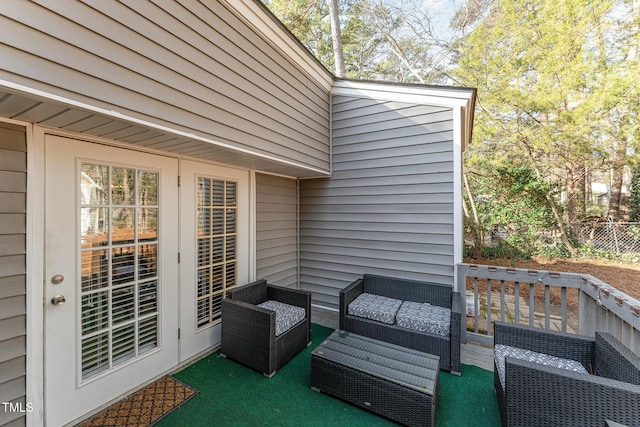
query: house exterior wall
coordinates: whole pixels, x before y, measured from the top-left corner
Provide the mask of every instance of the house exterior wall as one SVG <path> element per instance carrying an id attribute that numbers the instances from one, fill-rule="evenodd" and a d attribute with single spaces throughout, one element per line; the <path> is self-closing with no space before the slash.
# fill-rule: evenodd
<path id="1" fill-rule="evenodd" d="M 338 307 L 338 291 L 364 273 L 378 274 L 450 284 L 454 284 L 454 129 L 452 108 L 383 101 L 365 97 L 333 96 L 333 176 L 328 179 L 300 180 L 301 288 L 313 292 L 314 304 L 332 308 Z"/>
<path id="2" fill-rule="evenodd" d="M 0 403 L 0 425 L 17 426 L 25 424 L 26 394 L 26 203 L 27 181 L 27 158 L 26 135 L 24 127 L 8 124 L 0 123 Z M 22 413 L 14 406 L 13 411 L 5 402 L 20 406 Z"/>
<path id="3" fill-rule="evenodd" d="M 29 89 L 29 95 L 48 97 L 98 108 L 116 117 L 124 116 L 183 132 L 182 136 L 191 134 L 249 153 L 253 153 L 313 169 L 317 175 L 329 172 L 329 96 L 333 77 L 296 44 L 257 1 L 158 2 L 136 1 L 115 2 L 62 0 L 53 2 L 7 0 L 0 3 L 0 57 L 0 85 L 15 91 L 17 86 Z M 45 108 L 16 107 L 14 119 L 117 139 L 95 128 L 104 125 L 104 121 L 65 114 L 49 117 Z M 177 143 L 163 138 L 152 147 L 178 151 Z M 243 13 L 257 15 L 251 21 L 239 16 L 234 7 L 242 7 Z M 259 20 L 263 35 L 254 27 Z M 193 146 L 197 153 L 201 146 Z"/>
<path id="4" fill-rule="evenodd" d="M 60 0 L 55 2 L 8 0 L 0 2 L 0 117 L 31 127 L 29 153 L 29 220 L 25 219 L 27 162 L 24 129 L 11 125 L 0 125 L 0 401 L 25 404 L 27 398 L 36 407 L 30 423 L 35 425 L 44 422 L 43 358 L 42 268 L 44 249 L 44 133 L 53 128 L 78 139 L 91 136 L 97 142 L 158 153 L 240 167 L 246 170 L 301 177 L 329 175 L 333 164 L 333 178 L 306 181 L 252 172 L 255 177 L 255 275 L 278 285 L 313 290 L 315 303 L 336 307 L 338 290 L 365 271 L 449 283 L 453 280 L 453 165 L 456 119 L 450 108 L 424 106 L 422 93 L 406 102 L 330 93 L 361 90 L 352 82 L 335 81 L 273 18 L 258 0 L 232 0 L 144 2 L 129 0 L 115 2 Z M 0 425 L 24 425 L 23 412 L 3 413 L 0 408 Z M 206 154 L 201 146 L 216 142 L 223 148 Z M 286 165 L 289 169 L 264 168 L 269 162 Z M 26 283 L 26 261 L 33 265 Z M 373 84 L 375 91 L 384 91 L 385 85 Z M 26 306 L 30 312 L 27 338 Z"/>
<path id="5" fill-rule="evenodd" d="M 267 279 L 269 283 L 281 286 L 298 288 L 298 217 L 297 180 L 288 178 L 258 173 L 256 177 L 256 279 Z"/>

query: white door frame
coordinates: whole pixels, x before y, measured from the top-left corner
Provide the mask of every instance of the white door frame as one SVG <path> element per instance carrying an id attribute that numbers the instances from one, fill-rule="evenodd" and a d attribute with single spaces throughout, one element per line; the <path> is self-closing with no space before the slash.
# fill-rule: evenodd
<path id="1" fill-rule="evenodd" d="M 27 402 L 32 404 L 33 411 L 27 411 L 26 418 L 27 426 L 44 426 L 44 315 L 43 311 L 44 289 L 44 197 L 45 170 L 44 149 L 44 129 L 40 126 L 2 119 L 7 122 L 25 126 L 27 133 L 27 203 L 26 274 L 27 286 L 26 293 L 27 315 L 26 329 L 27 333 L 26 384 L 26 394 Z"/>
<path id="2" fill-rule="evenodd" d="M 55 424 L 70 422 L 144 384 L 178 365 L 178 309 L 179 281 L 177 253 L 178 229 L 178 158 L 134 151 L 51 134 L 45 138 L 46 169 L 45 210 L 46 231 L 45 252 L 44 304 L 45 352 L 45 410 L 52 411 L 44 417 L 47 426 L 55 416 Z M 78 167 L 84 158 L 93 163 L 136 165 L 159 172 L 158 190 L 159 226 L 160 239 L 157 244 L 157 270 L 151 270 L 155 280 L 143 283 L 153 284 L 158 300 L 153 311 L 157 311 L 156 338 L 153 350 L 137 355 L 137 350 L 133 350 L 135 357 L 96 376 L 81 379 L 79 355 L 80 337 L 80 263 L 82 259 L 79 245 L 77 208 L 80 201 L 77 186 L 80 178 Z M 68 302 L 60 307 L 48 303 L 54 294 L 64 294 Z M 48 279 L 55 274 L 62 274 L 67 277 L 59 285 Z M 134 324 L 120 323 L 121 330 L 128 330 L 138 323 L 134 316 Z M 136 290 L 140 286 L 133 282 L 120 289 Z M 117 328 L 109 322 L 100 327 Z M 108 295 L 101 289 L 96 295 Z M 131 304 L 138 304 L 134 298 Z"/>

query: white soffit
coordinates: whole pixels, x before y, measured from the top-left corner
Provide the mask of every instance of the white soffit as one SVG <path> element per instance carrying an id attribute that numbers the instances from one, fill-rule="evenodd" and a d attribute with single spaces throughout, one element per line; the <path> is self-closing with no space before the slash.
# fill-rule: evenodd
<path id="1" fill-rule="evenodd" d="M 81 102 L 0 79 L 0 116 L 27 123 L 31 123 L 125 143 L 143 148 L 152 149 L 194 158 L 219 162 L 250 169 L 290 176 L 305 177 L 329 176 L 329 171 L 240 147 L 233 146 L 206 136 L 170 127 Z"/>

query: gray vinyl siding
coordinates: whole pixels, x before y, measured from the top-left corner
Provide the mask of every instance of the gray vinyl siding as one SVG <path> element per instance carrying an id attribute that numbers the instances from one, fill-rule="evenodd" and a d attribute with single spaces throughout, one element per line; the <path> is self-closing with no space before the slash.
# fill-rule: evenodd
<path id="1" fill-rule="evenodd" d="M 0 79 L 170 128 L 266 156 L 327 172 L 329 168 L 329 106 L 332 75 L 316 62 L 304 60 L 306 53 L 299 47 L 291 54 L 236 14 L 224 0 L 198 1 L 92 1 L 58 0 L 54 2 L 35 2 L 20 0 L 3 0 L 0 5 L 0 57 Z M 15 119 L 113 138 L 128 129 L 97 129 L 106 124 L 105 119 L 73 110 L 50 117 L 45 109 L 27 107 L 22 111 L 16 106 Z M 257 1 L 230 2 L 254 11 L 263 21 L 263 27 L 291 44 L 291 39 L 262 9 Z M 130 142 L 170 151 L 178 151 L 182 141 L 160 134 L 143 142 L 131 135 Z M 202 145 L 193 144 L 193 157 L 203 150 Z"/>
<path id="2" fill-rule="evenodd" d="M 26 200 L 27 180 L 26 135 L 23 127 L 0 123 L 0 402 L 20 403 L 25 409 L 26 399 Z M 0 425 L 25 425 L 25 417 L 23 413 L 5 411 L 5 404 L 0 409 Z"/>
<path id="3" fill-rule="evenodd" d="M 371 99 L 336 96 L 333 101 L 333 174 L 331 178 L 300 180 L 301 288 L 313 292 L 314 303 L 337 308 L 339 290 L 364 273 L 370 273 L 453 284 L 454 279 L 453 202 L 453 111 L 445 107 L 408 105 Z"/>
<path id="4" fill-rule="evenodd" d="M 267 279 L 269 283 L 281 286 L 297 288 L 298 284 L 297 276 L 298 270 L 297 247 L 298 243 L 297 234 L 297 180 L 263 174 L 256 174 L 256 278 L 261 279 Z"/>

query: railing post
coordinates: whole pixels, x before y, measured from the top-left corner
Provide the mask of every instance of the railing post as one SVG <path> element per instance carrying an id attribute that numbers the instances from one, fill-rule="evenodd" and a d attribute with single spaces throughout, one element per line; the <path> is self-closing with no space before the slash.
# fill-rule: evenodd
<path id="1" fill-rule="evenodd" d="M 596 323 L 596 312 L 598 307 L 595 301 L 588 295 L 584 291 L 580 290 L 579 295 L 579 309 L 578 314 L 579 318 L 578 327 L 578 334 L 595 337 Z"/>
<path id="2" fill-rule="evenodd" d="M 464 310 L 460 324 L 461 324 L 461 335 L 460 335 L 462 343 L 467 343 L 467 332 L 466 309 L 466 283 L 468 268 L 466 265 L 457 264 L 456 267 L 457 283 L 456 281 L 458 291 L 461 299 L 460 303 Z"/>

